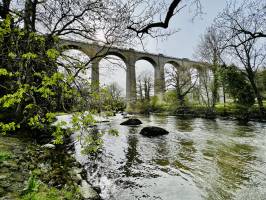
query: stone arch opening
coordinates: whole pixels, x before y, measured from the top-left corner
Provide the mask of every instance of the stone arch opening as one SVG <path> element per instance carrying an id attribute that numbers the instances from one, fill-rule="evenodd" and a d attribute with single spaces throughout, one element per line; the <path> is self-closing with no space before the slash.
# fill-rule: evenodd
<path id="1" fill-rule="evenodd" d="M 166 91 L 173 90 L 174 88 L 174 80 L 173 80 L 176 75 L 177 77 L 178 69 L 182 66 L 177 62 L 173 61 L 169 61 L 164 64 L 165 83 L 165 87 Z"/>
<path id="2" fill-rule="evenodd" d="M 136 72 L 136 84 L 137 98 L 140 100 L 150 100 L 151 97 L 154 96 L 155 86 L 155 69 L 156 63 L 151 59 L 145 58 L 147 57 L 143 57 L 139 59 L 138 59 L 135 64 Z"/>
<path id="3" fill-rule="evenodd" d="M 63 51 L 76 50 L 82 52 L 88 56 L 90 57 L 93 55 L 88 55 L 88 52 L 82 47 L 78 45 L 74 44 L 67 44 L 62 46 Z"/>
<path id="4" fill-rule="evenodd" d="M 127 63 L 127 59 L 126 58 L 122 53 L 114 51 L 108 51 L 103 58 L 103 59 L 107 59 L 110 58 L 108 59 L 112 58 L 110 59 L 115 58 L 113 59 L 117 58 L 121 59 L 124 63 Z"/>
<path id="5" fill-rule="evenodd" d="M 147 56 L 141 56 L 143 57 L 139 57 L 136 62 L 141 61 L 145 61 L 150 63 L 154 68 L 157 67 L 157 64 L 155 60 Z"/>
<path id="6" fill-rule="evenodd" d="M 169 66 L 170 65 L 171 65 L 178 68 L 178 67 L 182 66 L 177 62 L 175 61 L 169 61 L 164 64 Z"/>
<path id="7" fill-rule="evenodd" d="M 184 64 L 183 65 L 177 62 L 171 61 L 165 63 L 164 67 L 166 80 L 166 87 L 170 94 L 176 95 L 176 98 L 181 99 L 185 100 L 191 103 L 194 103 L 195 90 L 197 86 L 198 81 L 198 72 L 196 67 L 192 65 Z"/>
<path id="8" fill-rule="evenodd" d="M 121 94 L 124 98 L 126 95 L 126 66 L 125 59 L 123 55 L 111 52 L 107 52 L 109 53 L 99 61 L 99 82 L 102 87 L 107 86 L 113 84 L 121 90 Z"/>

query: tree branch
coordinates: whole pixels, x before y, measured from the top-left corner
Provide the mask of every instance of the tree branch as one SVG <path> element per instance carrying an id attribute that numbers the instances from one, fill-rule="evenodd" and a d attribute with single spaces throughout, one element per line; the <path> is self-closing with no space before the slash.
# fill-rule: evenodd
<path id="1" fill-rule="evenodd" d="M 182 7 L 176 11 L 175 11 L 178 6 L 182 0 L 173 0 L 169 7 L 165 18 L 164 21 L 157 22 L 151 23 L 147 25 L 143 28 L 139 29 L 133 27 L 132 25 L 127 27 L 130 30 L 136 31 L 137 35 L 142 34 L 148 34 L 150 29 L 155 28 L 160 28 L 167 29 L 169 25 L 170 20 L 176 13 L 180 11 L 183 7 Z"/>

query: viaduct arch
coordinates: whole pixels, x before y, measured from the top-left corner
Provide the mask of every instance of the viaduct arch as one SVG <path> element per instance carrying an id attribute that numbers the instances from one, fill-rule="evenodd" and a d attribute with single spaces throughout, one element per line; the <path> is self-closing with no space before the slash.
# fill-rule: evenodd
<path id="1" fill-rule="evenodd" d="M 165 79 L 164 68 L 165 64 L 171 64 L 175 66 L 180 66 L 188 68 L 192 68 L 200 70 L 203 66 L 204 67 L 208 66 L 208 64 L 194 61 L 184 58 L 183 59 L 166 56 L 162 54 L 154 54 L 145 52 L 137 51 L 131 48 L 129 49 L 120 48 L 112 46 L 107 46 L 96 43 L 87 43 L 79 41 L 60 39 L 60 46 L 63 46 L 66 50 L 73 49 L 80 50 L 91 58 L 94 58 L 91 63 L 92 64 L 91 79 L 92 83 L 98 87 L 99 87 L 99 64 L 100 60 L 108 55 L 113 55 L 118 57 L 122 59 L 126 66 L 126 98 L 128 103 L 135 102 L 137 98 L 136 89 L 136 76 L 135 63 L 139 60 L 145 60 L 149 62 L 153 65 L 154 69 L 154 95 L 161 97 L 165 90 Z"/>

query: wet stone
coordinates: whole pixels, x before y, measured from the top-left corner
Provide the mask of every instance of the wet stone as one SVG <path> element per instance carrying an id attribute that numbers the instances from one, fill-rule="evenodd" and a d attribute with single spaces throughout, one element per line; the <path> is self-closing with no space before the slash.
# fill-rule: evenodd
<path id="1" fill-rule="evenodd" d="M 42 146 L 42 148 L 47 149 L 55 149 L 56 148 L 55 145 L 51 144 L 46 144 Z"/>
<path id="2" fill-rule="evenodd" d="M 157 136 L 164 135 L 168 134 L 169 132 L 162 128 L 154 126 L 148 126 L 150 127 L 145 127 L 141 130 L 140 134 L 141 134 L 148 137 L 153 137 Z"/>
<path id="3" fill-rule="evenodd" d="M 100 200 L 100 197 L 97 192 L 93 189 L 91 185 L 86 182 L 88 181 L 83 180 L 80 187 L 80 191 L 82 195 L 82 197 L 86 200 Z"/>
<path id="4" fill-rule="evenodd" d="M 129 119 L 121 123 L 120 125 L 133 126 L 139 125 L 143 123 L 138 119 L 134 118 L 130 118 L 132 119 Z"/>

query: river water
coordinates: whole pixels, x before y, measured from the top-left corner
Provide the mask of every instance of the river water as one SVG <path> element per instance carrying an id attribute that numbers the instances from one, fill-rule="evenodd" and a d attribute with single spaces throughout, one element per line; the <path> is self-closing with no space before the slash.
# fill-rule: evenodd
<path id="1" fill-rule="evenodd" d="M 86 165 L 89 174 L 88 179 L 93 185 L 101 188 L 101 195 L 103 199 L 110 200 L 158 200 L 200 200 L 202 199 L 213 200 L 245 199 L 250 200 L 266 200 L 266 124 L 254 122 L 243 125 L 235 121 L 222 120 L 190 119 L 180 119 L 174 116 L 158 116 L 152 115 L 148 117 L 140 116 L 137 117 L 143 122 L 143 126 L 135 127 L 120 126 L 119 124 L 124 121 L 121 116 L 113 117 L 110 123 L 104 123 L 99 125 L 100 129 L 116 128 L 119 132 L 119 136 L 117 137 L 106 134 L 103 136 L 104 142 L 102 153 L 93 159 L 88 160 L 87 156 L 80 153 L 80 148 L 78 142 L 76 145 L 76 156 L 78 160 Z M 148 138 L 139 134 L 141 128 L 149 125 L 163 127 L 170 132 L 168 135 L 154 138 Z"/>

